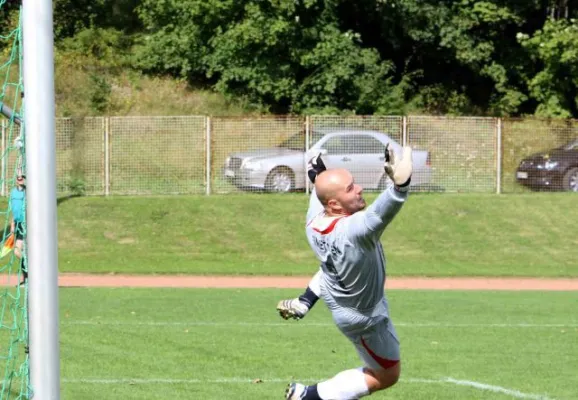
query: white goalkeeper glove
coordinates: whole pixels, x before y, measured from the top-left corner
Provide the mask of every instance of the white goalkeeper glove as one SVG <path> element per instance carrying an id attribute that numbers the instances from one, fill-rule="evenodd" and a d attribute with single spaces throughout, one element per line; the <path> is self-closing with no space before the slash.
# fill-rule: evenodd
<path id="1" fill-rule="evenodd" d="M 396 159 L 393 149 L 389 147 L 389 142 L 385 148 L 385 159 L 384 168 L 386 173 L 397 187 L 405 187 L 409 185 L 411 178 L 413 169 L 412 150 L 410 146 L 404 146 L 402 149 L 402 157 L 400 161 Z"/>

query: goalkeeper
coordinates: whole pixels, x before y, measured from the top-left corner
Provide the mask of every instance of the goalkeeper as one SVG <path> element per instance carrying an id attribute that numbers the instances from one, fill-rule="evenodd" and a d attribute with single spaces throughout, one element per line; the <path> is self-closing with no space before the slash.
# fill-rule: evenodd
<path id="1" fill-rule="evenodd" d="M 380 238 L 387 225 L 391 222 L 406 200 L 412 172 L 412 150 L 408 147 L 403 147 L 403 158 L 397 162 L 394 152 L 386 146 L 384 170 L 393 182 L 368 208 L 362 195 L 362 188 L 354 182 L 352 175 L 345 169 L 326 169 L 319 155 L 309 162 L 308 175 L 315 185 L 307 215 L 306 231 L 309 243 L 321 262 L 320 269 L 311 281 L 303 295 L 296 299 L 281 301 L 277 307 L 282 317 L 302 318 L 321 296 L 328 307 L 339 330 L 351 341 L 365 366 L 341 372 L 329 380 L 308 386 L 298 383 L 290 383 L 286 392 L 286 399 L 293 400 L 357 399 L 396 384 L 400 374 L 400 358 L 399 343 L 395 329 L 389 317 L 388 304 L 384 294 L 385 274 L 385 258 Z"/>

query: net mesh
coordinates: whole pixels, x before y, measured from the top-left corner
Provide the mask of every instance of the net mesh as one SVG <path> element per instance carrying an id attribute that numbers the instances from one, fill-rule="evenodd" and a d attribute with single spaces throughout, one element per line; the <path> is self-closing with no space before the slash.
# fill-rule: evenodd
<path id="1" fill-rule="evenodd" d="M 23 182 L 16 180 L 17 176 L 25 174 L 25 151 L 22 96 L 23 90 L 21 63 L 22 36 L 21 31 L 20 10 L 0 0 L 0 13 L 3 17 L 0 35 L 0 77 L 2 84 L 0 95 L 0 107 L 3 115 L 0 119 L 2 132 L 1 141 L 2 148 L 0 185 L 2 196 L 0 214 L 3 225 L 0 246 L 0 277 L 2 284 L 0 291 L 0 359 L 3 363 L 4 373 L 2 384 L 0 388 L 0 399 L 21 399 L 30 398 L 31 393 L 29 380 L 27 308 L 27 282 L 21 283 L 26 263 L 26 228 L 25 211 L 26 205 Z M 11 224 L 15 219 L 16 225 Z"/>
<path id="2" fill-rule="evenodd" d="M 486 192 L 490 193 L 496 190 L 497 171 L 496 162 L 496 139 L 497 121 L 492 118 L 481 118 L 471 117 L 463 118 L 423 116 L 409 116 L 407 124 L 407 132 L 408 142 L 414 149 L 422 151 L 421 158 L 426 158 L 427 179 L 423 179 L 425 190 L 432 191 L 461 192 Z M 414 154 L 414 169 L 422 160 Z"/>

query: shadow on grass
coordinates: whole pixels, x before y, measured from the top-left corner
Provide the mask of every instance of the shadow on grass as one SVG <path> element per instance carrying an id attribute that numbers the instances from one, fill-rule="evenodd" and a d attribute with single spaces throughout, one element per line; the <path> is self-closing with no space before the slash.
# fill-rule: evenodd
<path id="1" fill-rule="evenodd" d="M 69 200 L 73 198 L 81 197 L 81 195 L 75 194 L 70 194 L 72 195 L 68 195 L 57 198 L 57 206 L 58 206 L 64 202 Z"/>

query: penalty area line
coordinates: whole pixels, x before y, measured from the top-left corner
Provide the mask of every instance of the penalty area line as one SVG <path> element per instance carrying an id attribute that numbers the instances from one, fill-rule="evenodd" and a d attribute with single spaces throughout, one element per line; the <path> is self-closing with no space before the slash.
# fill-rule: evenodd
<path id="1" fill-rule="evenodd" d="M 206 321 L 130 321 L 98 320 L 69 320 L 63 319 L 60 323 L 64 325 L 111 326 L 138 326 L 165 327 L 176 326 L 180 327 L 209 326 L 252 326 L 282 327 L 286 328 L 293 327 L 322 327 L 335 326 L 331 323 L 310 323 L 272 322 L 228 322 Z M 530 323 L 490 323 L 486 324 L 480 323 L 440 323 L 432 322 L 416 323 L 394 322 L 394 326 L 399 327 L 464 328 L 578 328 L 578 323 L 554 323 L 550 324 Z"/>
<path id="2" fill-rule="evenodd" d="M 111 378 L 63 378 L 62 382 L 68 384 L 112 385 L 146 385 L 157 384 L 180 385 L 209 384 L 249 384 L 282 383 L 297 382 L 310 383 L 323 381 L 325 379 L 314 379 L 310 378 L 304 379 L 278 378 L 255 378 L 233 377 L 221 377 L 223 378 L 205 379 L 182 379 L 160 378 L 119 378 L 115 379 Z M 555 400 L 552 398 L 541 394 L 527 393 L 514 389 L 468 380 L 460 380 L 450 377 L 438 379 L 414 378 L 401 378 L 400 382 L 405 383 L 428 384 L 447 384 L 468 387 L 487 392 L 500 393 L 513 398 L 535 400 Z"/>

